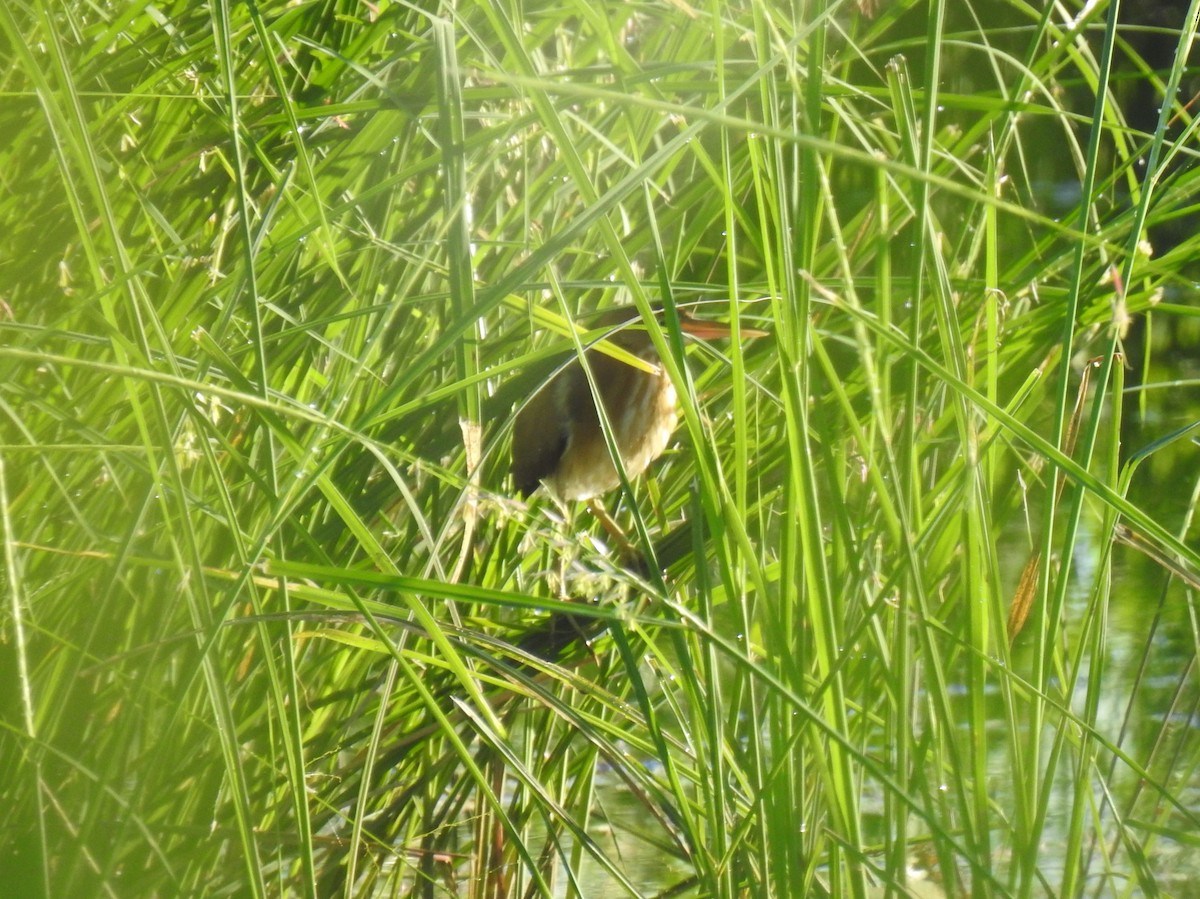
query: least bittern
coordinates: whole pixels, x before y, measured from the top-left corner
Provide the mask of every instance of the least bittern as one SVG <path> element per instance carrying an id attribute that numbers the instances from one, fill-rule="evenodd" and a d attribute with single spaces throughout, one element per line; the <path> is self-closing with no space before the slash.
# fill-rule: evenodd
<path id="1" fill-rule="evenodd" d="M 519 411 L 514 424 L 512 470 L 517 491 L 525 497 L 542 484 L 560 501 L 589 500 L 620 485 L 621 481 L 604 433 L 594 396 L 598 394 L 627 478 L 634 479 L 664 452 L 677 421 L 676 391 L 647 332 L 640 325 L 637 309 L 623 308 L 606 312 L 598 327 L 618 328 L 606 339 L 647 363 L 653 370 L 638 368 L 593 348 L 586 351 L 586 361 L 595 383 L 595 394 L 578 357 L 565 366 Z M 680 315 L 681 331 L 705 339 L 731 335 L 731 327 Z M 765 332 L 742 329 L 739 336 L 765 336 Z M 610 530 L 608 517 L 597 512 Z"/>

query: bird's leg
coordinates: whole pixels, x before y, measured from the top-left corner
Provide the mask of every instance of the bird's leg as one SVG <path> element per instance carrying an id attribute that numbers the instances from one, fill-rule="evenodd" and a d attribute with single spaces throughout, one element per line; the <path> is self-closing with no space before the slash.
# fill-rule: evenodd
<path id="1" fill-rule="evenodd" d="M 589 509 L 598 520 L 614 541 L 622 559 L 626 564 L 639 570 L 645 569 L 645 559 L 641 551 L 628 538 L 608 513 L 601 502 L 595 498 L 586 501 Z"/>

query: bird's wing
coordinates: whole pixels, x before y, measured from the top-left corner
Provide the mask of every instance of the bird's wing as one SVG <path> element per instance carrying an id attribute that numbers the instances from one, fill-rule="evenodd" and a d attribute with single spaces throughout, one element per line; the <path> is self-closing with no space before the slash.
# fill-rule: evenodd
<path id="1" fill-rule="evenodd" d="M 553 474 L 566 448 L 569 435 L 567 418 L 557 406 L 556 393 L 564 388 L 563 378 L 568 372 L 562 372 L 541 389 L 517 414 L 513 431 L 512 470 L 517 492 L 524 497 L 536 490 L 542 480 Z"/>

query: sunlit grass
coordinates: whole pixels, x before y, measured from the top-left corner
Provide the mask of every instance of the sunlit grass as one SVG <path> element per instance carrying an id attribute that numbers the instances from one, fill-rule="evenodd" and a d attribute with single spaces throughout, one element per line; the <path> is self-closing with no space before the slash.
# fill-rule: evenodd
<path id="1" fill-rule="evenodd" d="M 0 518 L 5 549 L 2 879 L 21 895 L 803 896 L 930 895 L 1156 895 L 1200 828 L 1194 647 L 1160 710 L 1137 709 L 1162 627 L 1200 645 L 1178 596 L 1195 585 L 1200 558 L 1137 480 L 1192 432 L 1177 420 L 1134 447 L 1121 444 L 1131 419 L 1152 412 L 1155 353 L 1190 317 L 1195 179 L 1184 65 L 1150 73 L 1102 4 L 1030 7 L 992 4 L 657 5 L 319 4 L 0 7 L 6 44 L 0 108 L 4 287 L 0 289 Z M 578 347 L 570 323 L 583 312 L 613 304 L 699 304 L 700 314 L 769 330 L 769 337 L 692 346 L 663 330 L 682 409 L 675 447 L 608 507 L 660 570 L 630 572 L 587 513 L 512 498 L 507 471 L 513 412 Z M 1176 579 L 1144 621 L 1114 623 L 1115 558 L 1135 558 Z M 1134 78 L 1148 82 L 1162 109 L 1155 122 L 1129 121 Z M 1119 402 L 1136 374 L 1137 402 Z"/>

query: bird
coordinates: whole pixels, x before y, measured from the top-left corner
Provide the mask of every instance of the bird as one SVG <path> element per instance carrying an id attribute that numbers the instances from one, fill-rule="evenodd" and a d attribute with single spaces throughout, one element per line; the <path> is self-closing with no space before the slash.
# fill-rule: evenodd
<path id="1" fill-rule="evenodd" d="M 558 501 L 592 500 L 622 483 L 603 431 L 592 387 L 578 356 L 556 373 L 519 411 L 513 423 L 512 473 L 517 494 L 526 498 L 542 484 Z M 651 370 L 636 367 L 594 348 L 585 351 L 588 364 L 626 475 L 632 481 L 665 451 L 678 420 L 676 387 L 662 365 L 658 353 L 635 307 L 620 307 L 604 313 L 596 327 L 615 329 L 606 340 L 645 362 Z M 730 326 L 679 314 L 681 331 L 703 339 L 732 336 Z M 740 337 L 766 336 L 766 332 L 740 328 Z"/>

